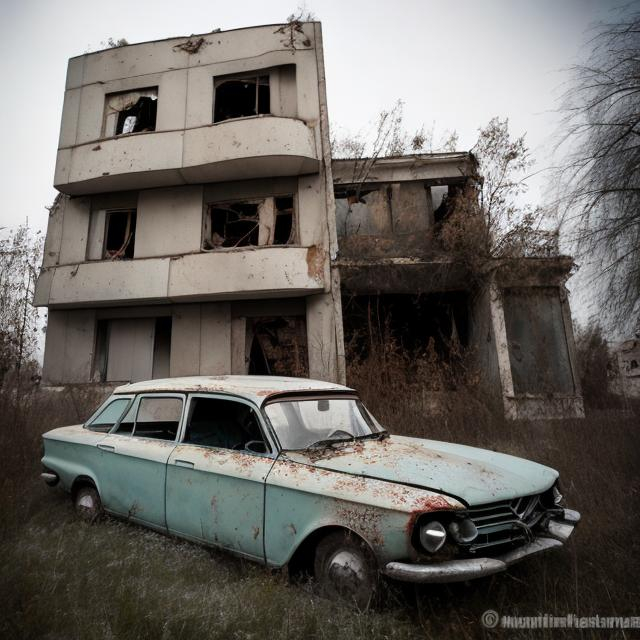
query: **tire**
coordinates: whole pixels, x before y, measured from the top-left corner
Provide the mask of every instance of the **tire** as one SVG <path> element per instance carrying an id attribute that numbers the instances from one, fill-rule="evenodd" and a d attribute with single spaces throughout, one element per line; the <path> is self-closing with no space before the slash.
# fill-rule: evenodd
<path id="1" fill-rule="evenodd" d="M 94 487 L 87 485 L 82 485 L 76 492 L 74 498 L 74 503 L 75 509 L 80 518 L 87 522 L 95 522 L 102 514 L 102 507 L 100 498 L 98 492 Z"/>
<path id="2" fill-rule="evenodd" d="M 321 540 L 316 549 L 314 565 L 315 579 L 321 595 L 334 601 L 343 603 L 349 606 L 355 606 L 358 610 L 363 611 L 374 605 L 377 600 L 380 580 L 376 561 L 367 544 L 356 535 L 346 531 L 335 531 Z"/>

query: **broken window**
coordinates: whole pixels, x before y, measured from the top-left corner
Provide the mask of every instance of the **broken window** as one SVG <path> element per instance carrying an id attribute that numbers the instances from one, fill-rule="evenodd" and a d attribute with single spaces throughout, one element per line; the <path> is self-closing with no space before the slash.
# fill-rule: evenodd
<path id="1" fill-rule="evenodd" d="M 295 235 L 294 202 L 293 196 L 283 196 L 281 197 L 270 197 L 262 199 L 219 203 L 209 205 L 205 221 L 203 249 L 208 250 L 223 248 L 250 246 L 283 245 L 292 243 Z"/>
<path id="2" fill-rule="evenodd" d="M 106 95 L 105 115 L 103 136 L 108 137 L 147 131 L 154 131 L 156 126 L 158 88 L 148 88 L 124 93 Z"/>
<path id="3" fill-rule="evenodd" d="M 247 117 L 262 114 L 270 114 L 270 96 L 269 75 L 251 74 L 253 75 L 229 76 L 214 79 L 215 102 L 214 109 L 214 122 L 219 122 L 229 119 Z"/>
<path id="4" fill-rule="evenodd" d="M 112 260 L 129 259 L 133 259 L 134 255 L 136 220 L 136 210 L 125 210 L 107 211 L 106 218 L 106 225 L 103 258 Z"/>
<path id="5" fill-rule="evenodd" d="M 439 223 L 449 216 L 453 209 L 453 205 L 456 197 L 460 194 L 461 189 L 461 185 L 447 185 L 443 186 L 437 186 L 431 187 L 432 203 L 434 214 L 434 222 Z"/>
<path id="6" fill-rule="evenodd" d="M 301 316 L 279 317 L 262 317 L 247 319 L 247 338 L 250 342 L 249 369 L 248 373 L 252 375 L 275 375 L 301 377 L 309 376 L 306 325 L 305 318 Z"/>
<path id="7" fill-rule="evenodd" d="M 247 405 L 233 401 L 196 396 L 191 399 L 189 410 L 189 416 L 185 432 L 184 442 L 200 446 L 240 450 L 249 450 L 262 453 L 268 452 L 268 446 L 262 434 L 258 419 L 254 411 Z"/>

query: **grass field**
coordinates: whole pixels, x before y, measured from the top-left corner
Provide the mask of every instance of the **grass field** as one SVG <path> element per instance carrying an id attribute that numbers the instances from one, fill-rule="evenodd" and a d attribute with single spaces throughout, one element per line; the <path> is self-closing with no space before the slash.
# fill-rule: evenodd
<path id="1" fill-rule="evenodd" d="M 638 511 L 640 506 L 640 433 L 637 414 L 627 410 L 593 412 L 587 419 L 530 423 L 506 423 L 470 402 L 457 402 L 466 408 L 426 420 L 422 401 L 395 405 L 372 392 L 367 404 L 393 432 L 451 440 L 521 455 L 560 469 L 568 504 L 582 513 L 583 520 L 570 543 L 563 550 L 523 563 L 505 574 L 461 585 L 390 589 L 382 609 L 358 614 L 316 597 L 311 583 L 289 584 L 286 575 L 110 518 L 88 526 L 75 517 L 69 497 L 60 490 L 46 488 L 39 479 L 42 431 L 82 420 L 101 398 L 72 391 L 63 393 L 28 393 L 18 402 L 13 394 L 0 395 L 2 465 L 0 472 L 0 506 L 1 512 L 0 633 L 2 638 L 90 639 L 95 638 L 368 638 L 509 637 L 577 637 L 578 631 L 500 631 L 484 629 L 479 620 L 484 610 L 493 609 L 504 615 L 640 615 Z M 581 637 L 629 637 L 625 632 L 585 631 Z"/>

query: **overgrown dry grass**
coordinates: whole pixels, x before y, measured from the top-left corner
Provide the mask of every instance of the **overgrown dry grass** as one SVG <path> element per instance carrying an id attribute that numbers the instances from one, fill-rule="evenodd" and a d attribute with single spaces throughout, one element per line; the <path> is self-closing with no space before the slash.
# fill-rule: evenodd
<path id="1" fill-rule="evenodd" d="M 358 614 L 317 598 L 308 584 L 290 585 L 283 574 L 272 573 L 259 566 L 109 518 L 91 526 L 77 520 L 68 497 L 59 490 L 46 488 L 39 480 L 40 434 L 50 428 L 79 421 L 100 399 L 77 392 L 28 394 L 18 402 L 13 394 L 0 394 L 2 465 L 0 492 L 1 523 L 0 633 L 3 638 L 93 639 L 97 638 L 369 638 L 495 637 L 499 633 L 482 629 L 479 616 L 488 608 L 510 615 L 561 614 L 637 615 L 639 544 L 636 534 L 639 483 L 637 414 L 597 412 L 585 420 L 532 423 L 507 423 L 491 415 L 469 392 L 458 388 L 446 413 L 435 416 L 427 393 L 405 396 L 412 379 L 397 377 L 395 386 L 378 388 L 373 375 L 362 392 L 371 409 L 395 432 L 467 443 L 514 453 L 556 466 L 563 476 L 569 504 L 582 512 L 584 520 L 568 548 L 542 559 L 534 559 L 511 569 L 510 573 L 461 585 L 407 588 L 392 590 L 382 610 Z M 509 637 L 560 637 L 562 631 L 508 632 Z M 592 631 L 586 637 L 610 637 L 613 633 Z"/>

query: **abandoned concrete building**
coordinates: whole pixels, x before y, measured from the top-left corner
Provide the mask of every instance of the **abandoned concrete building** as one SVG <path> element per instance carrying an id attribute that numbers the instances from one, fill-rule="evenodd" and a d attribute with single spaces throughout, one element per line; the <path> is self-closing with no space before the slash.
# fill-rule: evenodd
<path id="1" fill-rule="evenodd" d="M 474 351 L 482 368 L 482 382 L 510 418 L 580 416 L 584 412 L 576 375 L 571 317 L 564 285 L 573 262 L 568 258 L 527 258 L 525 271 L 504 260 L 480 283 L 472 282 L 459 260 L 435 250 L 438 225 L 447 217 L 447 201 L 473 175 L 473 157 L 467 153 L 428 154 L 379 159 L 366 177 L 356 176 L 356 160 L 331 160 L 321 29 L 316 22 L 255 27 L 131 45 L 82 55 L 69 61 L 54 184 L 60 193 L 50 212 L 42 270 L 36 287 L 35 304 L 49 308 L 43 375 L 47 384 L 108 383 L 174 376 L 253 373 L 303 376 L 345 382 L 345 343 L 365 325 L 372 302 L 390 319 L 391 329 L 414 349 L 433 339 L 445 346 L 451 338 Z"/>

